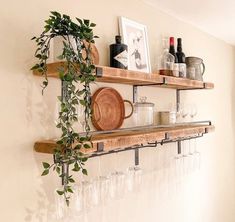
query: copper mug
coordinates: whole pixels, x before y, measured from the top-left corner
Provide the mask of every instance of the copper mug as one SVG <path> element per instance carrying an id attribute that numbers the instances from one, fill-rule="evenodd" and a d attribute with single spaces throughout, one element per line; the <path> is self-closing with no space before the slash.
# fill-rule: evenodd
<path id="1" fill-rule="evenodd" d="M 187 73 L 187 78 L 197 80 L 203 81 L 203 75 L 205 71 L 205 64 L 204 64 L 202 59 L 197 57 L 186 57 Z"/>

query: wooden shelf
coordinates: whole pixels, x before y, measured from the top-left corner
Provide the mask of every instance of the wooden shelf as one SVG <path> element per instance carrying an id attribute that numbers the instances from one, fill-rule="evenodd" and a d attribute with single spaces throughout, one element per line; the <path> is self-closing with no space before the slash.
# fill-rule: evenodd
<path id="1" fill-rule="evenodd" d="M 205 124 L 186 124 L 182 125 L 177 125 L 165 127 L 157 127 L 157 126 L 141 128 L 136 128 L 123 130 L 118 130 L 106 132 L 95 132 L 92 137 L 93 148 L 81 150 L 84 154 L 93 154 L 101 151 L 106 152 L 119 149 L 124 149 L 129 147 L 138 146 L 142 144 L 145 144 L 166 141 L 173 141 L 189 137 L 194 137 L 199 136 L 214 130 L 214 126 Z M 44 153 L 52 153 L 56 146 L 55 140 L 43 140 L 35 143 L 34 148 L 37 152 Z"/>
<path id="2" fill-rule="evenodd" d="M 156 73 L 146 73 L 128 70 L 119 69 L 110 67 L 100 66 L 96 66 L 96 71 L 95 75 L 97 76 L 96 82 L 103 82 L 123 84 L 146 86 L 146 85 L 153 86 L 168 88 L 179 89 L 214 89 L 214 84 L 209 82 L 205 82 L 183 78 L 180 78 L 160 75 Z M 65 62 L 56 62 L 54 63 L 48 64 L 48 77 L 52 77 L 57 78 L 59 77 L 58 72 L 58 68 L 62 66 L 65 67 Z M 41 73 L 34 71 L 34 75 L 41 76 Z"/>
<path id="3" fill-rule="evenodd" d="M 126 149 L 130 147 L 134 148 L 140 146 L 147 145 L 150 143 L 163 142 L 170 142 L 189 137 L 197 137 L 214 130 L 214 126 L 206 124 L 196 124 L 188 123 L 188 124 L 168 126 L 169 127 L 158 127 L 156 126 L 144 128 L 135 128 L 118 130 L 107 132 L 94 132 L 92 135 L 93 148 L 81 150 L 85 154 L 89 155 L 123 149 Z M 95 75 L 97 76 L 96 81 L 99 82 L 104 82 L 122 84 L 127 84 L 137 86 L 154 86 L 158 87 L 178 89 L 182 90 L 187 89 L 214 89 L 214 83 L 204 82 L 200 81 L 161 75 L 154 73 L 146 73 L 101 66 L 96 66 L 96 70 Z M 34 148 L 37 152 L 44 153 L 53 153 L 53 151 L 56 146 L 56 140 L 43 140 L 35 143 Z M 47 68 L 49 77 L 59 78 L 58 72 L 58 68 L 62 66 L 66 67 L 64 62 L 49 63 Z M 34 71 L 34 75 L 41 76 L 41 73 Z"/>

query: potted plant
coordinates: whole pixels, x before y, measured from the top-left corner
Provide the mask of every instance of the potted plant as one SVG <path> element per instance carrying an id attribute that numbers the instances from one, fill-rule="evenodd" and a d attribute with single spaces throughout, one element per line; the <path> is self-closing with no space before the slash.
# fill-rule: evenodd
<path id="1" fill-rule="evenodd" d="M 63 61 L 64 61 L 59 69 L 59 77 L 62 83 L 62 95 L 57 97 L 60 102 L 59 118 L 56 127 L 61 129 L 61 135 L 57 142 L 57 146 L 54 152 L 54 162 L 51 164 L 43 162 L 44 172 L 43 170 L 42 176 L 47 175 L 52 170 L 57 172 L 62 181 L 63 189 L 56 192 L 60 195 L 64 195 L 67 205 L 69 205 L 70 194 L 73 193 L 72 185 L 75 181 L 72 174 L 70 174 L 70 169 L 76 172 L 80 171 L 87 176 L 87 171 L 85 168 L 85 163 L 87 159 L 80 150 L 83 148 L 88 149 L 92 146 L 89 135 L 90 127 L 88 121 L 91 116 L 91 94 L 90 85 L 95 79 L 93 74 L 95 69 L 91 55 L 91 46 L 97 36 L 94 36 L 92 28 L 96 25 L 85 19 L 83 20 L 77 18 L 75 23 L 68 15 L 62 15 L 54 10 L 47 21 L 45 21 L 44 29 L 40 36 L 31 38 L 38 44 L 35 54 L 35 57 L 39 60 L 32 68 L 32 70 L 36 70 L 41 73 L 44 78 L 42 89 L 42 93 L 43 93 L 48 84 L 47 69 L 47 62 L 50 56 L 52 39 L 59 37 L 63 38 L 63 48 L 58 58 Z M 85 134 L 81 135 L 73 127 L 73 122 L 78 120 L 77 112 L 76 111 L 77 106 L 84 106 L 85 118 Z M 83 88 L 78 88 L 78 83 L 82 84 Z"/>

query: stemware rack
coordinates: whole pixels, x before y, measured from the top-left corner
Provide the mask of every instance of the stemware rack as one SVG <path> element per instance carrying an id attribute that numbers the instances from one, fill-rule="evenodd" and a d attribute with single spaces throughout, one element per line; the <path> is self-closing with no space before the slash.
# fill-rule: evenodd
<path id="1" fill-rule="evenodd" d="M 194 122 L 170 125 L 166 126 L 160 126 L 138 127 L 114 130 L 110 131 L 97 131 L 91 132 L 91 140 L 93 144 L 93 148 L 81 150 L 89 157 L 92 157 L 130 150 L 135 150 L 135 164 L 139 165 L 139 149 L 147 147 L 155 147 L 160 144 L 161 145 L 168 143 L 177 142 L 178 152 L 179 154 L 181 151 L 181 141 L 202 137 L 205 134 L 214 130 L 214 127 L 210 121 L 200 121 L 198 122 Z M 146 86 L 168 88 L 176 90 L 176 104 L 180 104 L 180 91 L 185 90 L 207 89 L 211 89 L 215 88 L 213 83 L 168 76 L 163 76 L 156 73 L 151 73 L 151 74 L 102 66 L 97 66 L 95 74 L 97 82 L 103 82 L 133 85 L 133 102 L 137 102 L 138 92 L 138 87 Z M 46 153 L 53 153 L 53 151 L 56 146 L 56 140 L 43 140 L 35 143 L 34 148 L 37 152 Z M 49 63 L 47 68 L 49 77 L 59 78 L 58 71 L 58 67 L 64 66 L 64 62 Z M 38 76 L 42 75 L 38 72 L 34 71 L 34 75 Z"/>

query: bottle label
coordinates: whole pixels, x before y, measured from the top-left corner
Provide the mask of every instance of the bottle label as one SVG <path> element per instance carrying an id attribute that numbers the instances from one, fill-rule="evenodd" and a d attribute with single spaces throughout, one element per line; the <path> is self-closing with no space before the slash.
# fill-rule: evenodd
<path id="1" fill-rule="evenodd" d="M 120 54 L 119 54 L 114 57 L 114 59 L 121 63 L 123 66 L 127 67 L 128 65 L 128 54 L 127 50 L 122 51 Z"/>

